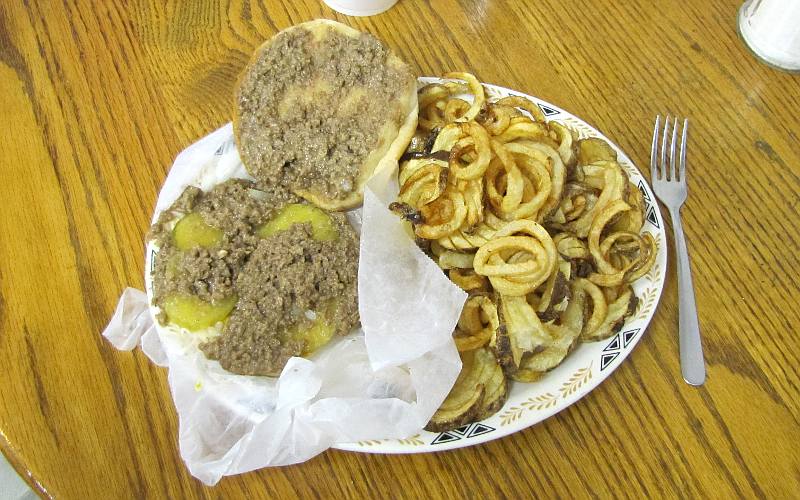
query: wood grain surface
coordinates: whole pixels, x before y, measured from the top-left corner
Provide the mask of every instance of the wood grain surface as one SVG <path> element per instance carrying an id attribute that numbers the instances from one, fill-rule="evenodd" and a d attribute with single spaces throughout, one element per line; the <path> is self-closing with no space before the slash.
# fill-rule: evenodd
<path id="1" fill-rule="evenodd" d="M 790 497 L 800 492 L 800 363 L 798 269 L 800 265 L 800 78 L 758 64 L 736 36 L 735 19 L 741 0 L 583 1 L 400 0 L 388 13 L 368 18 L 341 17 L 319 1 L 249 2 L 112 2 L 11 0 L 0 3 L 0 446 L 12 463 L 40 494 L 61 498 L 374 497 Z M 640 167 L 647 164 L 654 115 L 667 112 L 691 117 L 689 154 L 690 196 L 683 213 L 690 250 L 708 370 L 706 386 L 694 389 L 681 380 L 678 361 L 676 278 L 670 274 L 654 320 L 639 346 L 612 376 L 581 401 L 537 426 L 487 444 L 444 453 L 388 456 L 329 451 L 303 464 L 225 478 L 212 489 L 191 477 L 178 455 L 176 419 L 164 372 L 139 352 L 118 353 L 100 335 L 126 285 L 143 288 L 143 241 L 159 188 L 176 153 L 229 119 L 234 81 L 253 49 L 281 28 L 317 17 L 332 18 L 380 36 L 422 75 L 439 75 L 450 70 L 471 70 L 482 80 L 537 95 L 587 120 L 619 144 Z"/>

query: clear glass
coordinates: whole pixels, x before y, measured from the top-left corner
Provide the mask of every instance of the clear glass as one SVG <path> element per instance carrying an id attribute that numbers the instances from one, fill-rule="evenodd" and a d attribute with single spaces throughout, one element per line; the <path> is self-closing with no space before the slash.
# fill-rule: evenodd
<path id="1" fill-rule="evenodd" d="M 740 8 L 738 18 L 738 30 L 742 39 L 755 56 L 764 62 L 777 68 L 792 72 L 800 72 L 800 0 L 748 0 Z"/>

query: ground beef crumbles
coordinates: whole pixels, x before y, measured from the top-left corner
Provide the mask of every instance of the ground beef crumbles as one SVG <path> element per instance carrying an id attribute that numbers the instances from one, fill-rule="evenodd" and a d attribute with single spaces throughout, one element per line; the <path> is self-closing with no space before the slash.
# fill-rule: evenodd
<path id="1" fill-rule="evenodd" d="M 338 335 L 348 334 L 358 323 L 357 298 L 358 243 L 356 234 L 342 214 L 330 214 L 339 235 L 334 241 L 318 241 L 313 238 L 311 224 L 300 223 L 265 238 L 258 236 L 258 229 L 286 205 L 300 201 L 286 191 L 257 189 L 254 183 L 242 180 L 230 180 L 205 193 L 196 188 L 188 187 L 171 208 L 165 211 L 151 230 L 151 236 L 159 246 L 153 269 L 153 302 L 163 309 L 167 299 L 176 294 L 190 295 L 211 303 L 234 295 L 239 298 L 229 317 L 219 326 L 221 333 L 201 344 L 200 348 L 208 358 L 218 360 L 223 368 L 234 373 L 252 375 L 277 375 L 289 357 L 303 354 L 304 344 L 302 336 L 295 333 L 310 328 L 321 311 L 326 310 L 326 320 Z M 205 223 L 221 232 L 218 241 L 210 247 L 194 246 L 185 250 L 177 247 L 173 234 L 174 222 L 189 213 L 199 213 Z M 162 312 L 159 322 L 165 323 L 169 320 Z"/>
<path id="2" fill-rule="evenodd" d="M 300 187 L 322 192 L 333 199 L 342 199 L 356 189 L 360 166 L 377 146 L 380 134 L 387 120 L 401 123 L 405 115 L 398 100 L 414 82 L 414 75 L 406 68 L 398 68 L 386 63 L 392 52 L 376 38 L 364 32 L 355 39 L 329 28 L 327 35 L 318 40 L 309 30 L 298 28 L 279 33 L 243 75 L 237 94 L 238 126 L 239 132 L 237 142 L 244 164 L 256 179 L 269 179 L 293 191 Z"/>
<path id="3" fill-rule="evenodd" d="M 218 359 L 224 368 L 235 373 L 252 374 L 277 374 L 291 356 L 301 355 L 303 344 L 288 334 L 294 327 L 302 330 L 309 328 L 329 302 L 335 300 L 337 304 L 328 320 L 339 334 L 347 334 L 358 322 L 357 296 L 356 289 L 358 247 L 352 232 L 334 241 L 317 241 L 312 238 L 310 224 L 299 224 L 268 238 L 261 240 L 242 270 L 235 287 L 239 297 L 237 306 L 224 328 L 225 333 L 200 347 L 210 359 Z M 339 221 L 346 226 L 347 221 Z"/>

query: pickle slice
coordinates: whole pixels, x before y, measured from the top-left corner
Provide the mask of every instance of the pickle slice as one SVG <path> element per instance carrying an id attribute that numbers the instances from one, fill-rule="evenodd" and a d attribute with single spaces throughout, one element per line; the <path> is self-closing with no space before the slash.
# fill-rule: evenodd
<path id="1" fill-rule="evenodd" d="M 308 356 L 329 342 L 334 337 L 335 329 L 331 319 L 338 303 L 335 299 L 328 302 L 324 305 L 314 312 L 315 316 L 310 326 L 306 328 L 302 329 L 297 325 L 290 327 L 287 333 L 289 338 L 303 342 L 303 348 L 300 356 Z"/>
<path id="2" fill-rule="evenodd" d="M 305 204 L 288 204 L 278 212 L 276 216 L 258 229 L 257 234 L 262 237 L 266 238 L 279 232 L 289 229 L 292 225 L 302 223 L 310 223 L 312 226 L 312 237 L 318 241 L 332 241 L 338 239 L 338 231 L 332 218 L 324 211 L 314 206 Z"/>
<path id="3" fill-rule="evenodd" d="M 204 301 L 196 296 L 184 294 L 177 294 L 166 297 L 163 308 L 169 322 L 191 331 L 197 331 L 214 325 L 226 319 L 237 303 L 237 296 L 233 295 L 213 303 Z"/>
<path id="4" fill-rule="evenodd" d="M 311 354 L 329 342 L 332 338 L 334 334 L 334 326 L 324 317 L 318 317 L 311 327 L 304 332 L 305 344 L 302 352 L 302 356 L 306 356 Z"/>
<path id="5" fill-rule="evenodd" d="M 188 250 L 197 246 L 208 248 L 217 244 L 222 240 L 223 232 L 205 222 L 199 213 L 192 212 L 179 220 L 173 230 L 173 236 L 176 246 L 181 250 Z"/>

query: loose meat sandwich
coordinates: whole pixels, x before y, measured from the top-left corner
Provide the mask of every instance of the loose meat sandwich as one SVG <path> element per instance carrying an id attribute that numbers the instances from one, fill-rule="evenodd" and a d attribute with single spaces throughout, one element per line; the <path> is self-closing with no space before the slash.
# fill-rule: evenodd
<path id="1" fill-rule="evenodd" d="M 255 181 L 229 180 L 206 192 L 190 186 L 150 230 L 158 249 L 153 267 L 153 304 L 158 307 L 161 325 L 195 335 L 200 350 L 230 372 L 251 375 L 278 376 L 289 357 L 309 355 L 336 335 L 345 335 L 358 325 L 357 289 L 358 237 L 341 211 L 360 205 L 365 183 L 376 170 L 395 163 L 410 141 L 417 124 L 416 79 L 408 67 L 376 38 L 332 21 L 318 20 L 297 25 L 277 34 L 257 50 L 240 78 L 235 98 L 234 115 L 235 140 L 243 163 Z"/>

